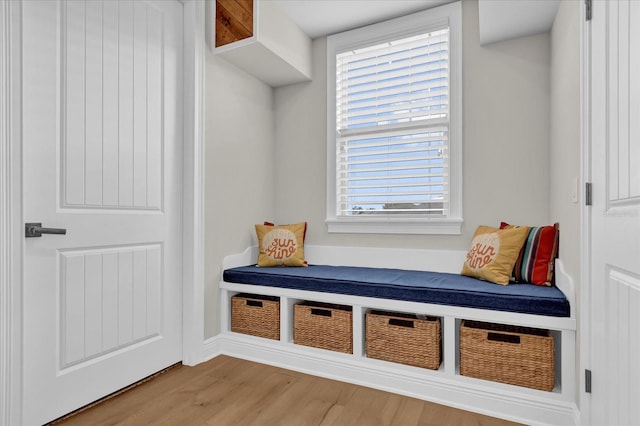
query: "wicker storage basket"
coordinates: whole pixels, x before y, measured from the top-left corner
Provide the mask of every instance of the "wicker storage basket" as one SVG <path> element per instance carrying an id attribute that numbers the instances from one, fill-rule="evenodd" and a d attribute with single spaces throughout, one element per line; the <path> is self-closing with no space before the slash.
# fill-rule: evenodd
<path id="1" fill-rule="evenodd" d="M 460 333 L 460 374 L 472 377 L 548 391 L 553 390 L 555 382 L 554 359 L 554 341 L 548 330 L 504 325 L 463 320 L 461 324 Z"/>
<path id="2" fill-rule="evenodd" d="M 294 305 L 294 343 L 297 344 L 347 353 L 353 353 L 352 307 L 346 306 L 313 302 L 305 302 Z"/>
<path id="3" fill-rule="evenodd" d="M 414 366 L 430 369 L 438 369 L 441 361 L 441 323 L 439 317 L 431 317 L 419 318 L 415 315 L 377 311 L 371 311 L 366 314 L 366 352 L 368 357 Z"/>
<path id="4" fill-rule="evenodd" d="M 277 340 L 280 340 L 280 302 L 279 297 L 247 294 L 239 294 L 232 297 L 231 316 L 231 330 L 235 332 Z"/>

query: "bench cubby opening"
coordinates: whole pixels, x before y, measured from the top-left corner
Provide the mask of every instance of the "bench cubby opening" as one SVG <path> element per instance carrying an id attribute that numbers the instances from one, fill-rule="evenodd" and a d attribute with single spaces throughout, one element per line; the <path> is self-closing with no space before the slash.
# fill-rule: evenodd
<path id="1" fill-rule="evenodd" d="M 400 312 L 369 309 L 365 314 L 365 354 L 367 358 L 380 360 L 434 370 L 439 370 L 442 359 L 442 321 L 440 317 L 417 314 L 411 314 Z"/>
<path id="2" fill-rule="evenodd" d="M 426 313 L 422 310 L 408 312 L 409 308 L 403 311 L 390 311 L 379 306 L 348 305 L 353 316 L 352 325 L 353 352 L 345 355 L 367 362 L 379 362 L 391 365 L 395 368 L 401 368 L 418 369 L 423 373 L 434 371 L 460 377 L 464 380 L 484 382 L 500 385 L 504 384 L 489 380 L 463 376 L 460 372 L 460 330 L 462 322 L 471 318 L 464 317 L 440 316 Z M 402 315 L 415 315 L 440 319 L 441 353 L 439 367 L 435 370 L 398 363 L 369 357 L 366 351 L 366 313 L 378 311 Z M 302 346 L 306 350 L 318 350 L 323 352 L 329 350 L 294 343 L 294 306 L 300 304 L 316 305 L 320 309 L 336 303 L 324 302 L 320 294 L 313 299 L 290 297 L 279 297 L 281 313 L 281 328 L 280 339 L 281 344 L 295 347 Z M 561 383 L 562 373 L 561 352 L 562 348 L 561 339 L 562 333 L 558 330 L 548 330 L 554 340 L 555 380 L 556 385 L 550 393 L 563 394 Z M 239 291 L 227 293 L 230 300 L 234 294 L 247 294 Z M 246 334 L 247 338 L 262 338 Z M 226 287 L 237 285 L 232 283 L 226 283 Z M 237 334 L 229 328 L 226 332 Z"/>
<path id="3" fill-rule="evenodd" d="M 353 354 L 353 308 L 350 306 L 311 301 L 306 301 L 294 304 L 294 344 L 345 353 Z"/>

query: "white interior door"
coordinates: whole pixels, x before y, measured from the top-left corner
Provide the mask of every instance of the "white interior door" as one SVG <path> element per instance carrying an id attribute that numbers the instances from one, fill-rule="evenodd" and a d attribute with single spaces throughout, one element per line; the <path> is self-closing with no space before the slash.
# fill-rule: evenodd
<path id="1" fill-rule="evenodd" d="M 592 385 L 590 419 L 592 425 L 640 425 L 640 126 L 640 2 L 633 0 L 595 1 L 591 26 L 591 169 L 593 184 L 593 203 L 591 217 L 590 330 Z"/>
<path id="2" fill-rule="evenodd" d="M 48 228 L 66 228 L 66 235 L 45 235 L 25 240 L 24 267 L 24 424 L 43 424 L 181 360 L 182 341 L 181 234 L 182 134 L 182 5 L 177 1 L 76 1 L 23 1 L 23 173 L 25 222 L 38 222 Z"/>

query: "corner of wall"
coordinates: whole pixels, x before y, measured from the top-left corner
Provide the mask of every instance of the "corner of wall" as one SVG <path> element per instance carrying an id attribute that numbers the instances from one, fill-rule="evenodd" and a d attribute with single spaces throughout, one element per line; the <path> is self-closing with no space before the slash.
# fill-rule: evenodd
<path id="1" fill-rule="evenodd" d="M 550 116 L 551 127 L 550 174 L 551 178 L 550 199 L 550 220 L 560 222 L 561 241 L 561 256 L 569 274 L 578 282 L 580 274 L 580 205 L 583 201 L 579 188 L 580 176 L 580 29 L 579 21 L 581 4 L 577 2 L 561 2 L 551 32 L 551 93 Z"/>
<path id="2" fill-rule="evenodd" d="M 219 333 L 218 298 L 222 260 L 224 256 L 242 251 L 254 243 L 253 224 L 274 218 L 275 211 L 275 177 L 274 94 L 272 88 L 226 61 L 207 52 L 206 64 L 205 127 L 206 162 L 205 169 L 205 253 L 206 259 L 205 282 L 205 339 Z"/>

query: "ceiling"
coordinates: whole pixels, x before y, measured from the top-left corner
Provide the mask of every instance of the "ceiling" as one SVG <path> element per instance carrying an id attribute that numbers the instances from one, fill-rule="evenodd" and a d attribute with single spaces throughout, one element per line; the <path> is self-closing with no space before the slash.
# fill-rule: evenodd
<path id="1" fill-rule="evenodd" d="M 451 2 L 452 0 L 270 0 L 277 4 L 311 39 L 332 34 L 390 19 Z M 551 27 L 558 7 L 558 0 L 479 0 L 480 36 L 481 44 L 485 44 L 548 31 Z"/>
<path id="2" fill-rule="evenodd" d="M 276 3 L 311 39 L 332 34 L 390 19 L 451 2 L 453 0 L 270 0 Z"/>
<path id="3" fill-rule="evenodd" d="M 479 0 L 480 44 L 484 45 L 489 43 L 546 32 L 551 29 L 559 4 L 559 0 L 513 0 L 509 1 L 501 0 Z"/>

